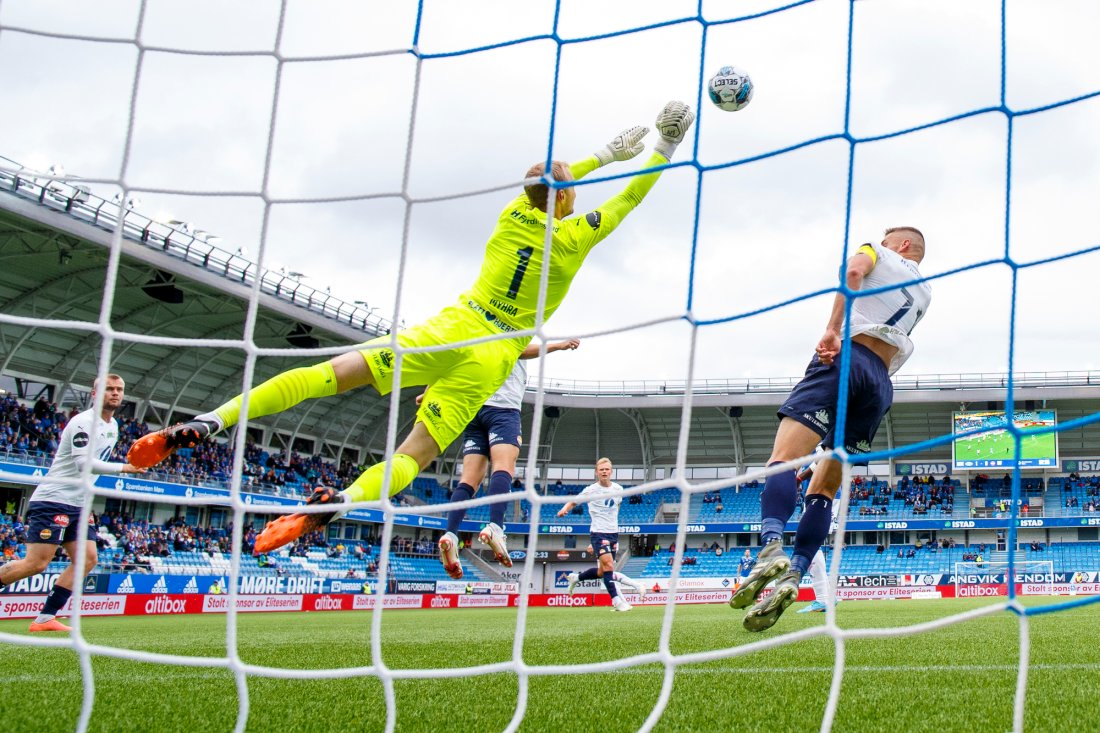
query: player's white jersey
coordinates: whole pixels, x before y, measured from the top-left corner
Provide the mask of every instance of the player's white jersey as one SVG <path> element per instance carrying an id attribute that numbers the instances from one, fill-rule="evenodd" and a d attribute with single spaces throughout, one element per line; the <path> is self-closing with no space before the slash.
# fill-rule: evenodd
<path id="1" fill-rule="evenodd" d="M 118 424 L 114 418 L 104 421 L 90 408 L 72 418 L 62 432 L 58 448 L 46 476 L 31 495 L 30 501 L 43 501 L 56 502 L 78 507 L 83 505 L 85 494 L 83 488 L 77 483 L 50 481 L 57 478 L 74 479 L 79 478 L 84 462 L 90 458 L 94 460 L 93 473 L 119 473 L 124 463 L 106 463 L 116 443 L 118 436 Z M 95 455 L 90 454 L 93 430 L 95 434 Z"/>
<path id="2" fill-rule="evenodd" d="M 617 533 L 619 508 L 622 500 L 621 494 L 614 496 L 604 496 L 613 492 L 621 492 L 624 488 L 613 481 L 608 487 L 603 487 L 597 482 L 586 487 L 577 497 L 576 503 L 587 503 L 591 521 L 590 533 Z"/>
<path id="3" fill-rule="evenodd" d="M 928 282 L 921 282 L 855 299 L 851 315 L 851 335 L 867 334 L 899 349 L 888 367 L 890 374 L 894 374 L 912 354 L 913 344 L 908 335 L 928 310 L 931 298 L 931 289 Z M 866 244 L 859 249 L 869 247 L 874 251 L 876 263 L 861 285 L 861 291 L 891 286 L 921 278 L 917 264 L 878 244 Z"/>
<path id="4" fill-rule="evenodd" d="M 492 407 L 516 409 L 521 409 L 523 397 L 526 387 L 528 374 L 525 360 L 519 359 L 515 364 L 514 368 L 501 386 L 484 404 Z"/>

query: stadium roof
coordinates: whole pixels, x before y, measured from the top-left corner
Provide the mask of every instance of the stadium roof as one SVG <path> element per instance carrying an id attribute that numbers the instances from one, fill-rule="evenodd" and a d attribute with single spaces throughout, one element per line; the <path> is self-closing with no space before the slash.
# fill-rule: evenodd
<path id="1" fill-rule="evenodd" d="M 111 369 L 126 378 L 128 396 L 138 401 L 138 414 L 157 424 L 215 406 L 241 392 L 245 356 L 244 335 L 250 293 L 259 276 L 259 294 L 252 343 L 267 352 L 257 360 L 254 384 L 285 369 L 326 358 L 296 353 L 302 348 L 345 347 L 387 332 L 392 324 L 368 311 L 298 282 L 292 275 L 258 270 L 254 262 L 203 241 L 201 233 L 161 223 L 93 195 L 85 186 L 76 187 L 26 173 L 0 170 L 0 298 L 2 302 L 0 374 L 50 382 L 62 395 L 68 387 L 87 388 L 96 376 L 104 329 L 99 328 L 100 312 L 108 309 L 107 327 L 118 336 L 112 348 Z M 379 425 L 384 431 L 388 402 L 362 391 L 271 418 L 267 424 L 289 434 L 303 433 L 340 443 L 360 435 L 367 444 Z M 104 285 L 112 268 L 110 249 L 121 217 L 124 222 L 114 290 L 105 294 Z M 208 339 L 215 348 L 197 348 L 181 339 Z"/>
<path id="2" fill-rule="evenodd" d="M 128 397 L 137 401 L 137 415 L 157 425 L 216 406 L 241 391 L 246 349 L 243 339 L 251 289 L 259 288 L 253 342 L 260 351 L 253 384 L 288 368 L 326 358 L 316 352 L 299 354 L 301 347 L 340 349 L 388 331 L 392 324 L 359 307 L 298 282 L 292 274 L 260 271 L 251 259 L 222 250 L 185 226 L 159 223 L 117 202 L 100 199 L 85 187 L 55 181 L 0 158 L 0 313 L 0 374 L 51 384 L 61 396 L 68 388 L 86 389 L 96 375 L 104 329 L 99 326 L 100 312 L 109 310 L 108 327 L 115 336 L 110 368 L 126 377 Z M 585 465 L 606 454 L 622 466 L 675 464 L 687 384 L 667 381 L 563 382 L 548 375 L 544 405 L 554 417 L 543 420 L 539 456 L 556 464 Z M 704 380 L 691 385 L 692 410 L 686 459 L 689 464 L 760 465 L 768 458 L 776 425 L 775 410 L 796 379 Z M 978 409 L 999 407 L 1006 397 L 1005 374 L 899 377 L 894 407 L 876 441 L 875 450 L 920 442 L 950 431 L 950 413 L 964 405 Z M 283 436 L 319 439 L 318 450 L 332 457 L 335 446 L 344 445 L 382 453 L 390 401 L 369 390 L 358 390 L 332 399 L 316 400 L 259 422 Z M 1016 374 L 1016 406 L 1056 408 L 1062 422 L 1096 412 L 1099 373 Z M 1089 425 L 1062 436 L 1062 455 L 1100 456 L 1100 428 Z M 400 396 L 398 427 L 402 434 L 409 427 L 417 388 Z M 120 218 L 122 226 L 115 290 L 104 293 Z M 938 461 L 951 457 L 949 444 L 905 459 Z M 525 405 L 524 425 L 531 425 L 533 405 Z M 207 341 L 206 348 L 195 348 L 194 339 Z"/>

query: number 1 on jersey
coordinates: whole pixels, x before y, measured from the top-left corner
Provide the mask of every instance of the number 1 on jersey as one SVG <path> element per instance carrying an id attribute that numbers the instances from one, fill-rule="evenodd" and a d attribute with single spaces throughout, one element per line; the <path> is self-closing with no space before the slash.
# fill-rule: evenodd
<path id="1" fill-rule="evenodd" d="M 530 246 L 516 251 L 519 259 L 508 290 L 506 295 L 510 299 L 515 299 L 517 296 L 528 266 L 529 261 L 533 253 L 533 247 Z"/>

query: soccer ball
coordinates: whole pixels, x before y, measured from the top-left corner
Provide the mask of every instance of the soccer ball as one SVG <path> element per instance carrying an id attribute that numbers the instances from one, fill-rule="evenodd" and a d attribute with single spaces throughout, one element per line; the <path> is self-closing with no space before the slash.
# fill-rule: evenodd
<path id="1" fill-rule="evenodd" d="M 716 106 L 725 111 L 737 111 L 748 105 L 753 95 L 753 84 L 748 74 L 738 68 L 730 66 L 723 66 L 708 82 L 708 93 L 711 100 Z"/>

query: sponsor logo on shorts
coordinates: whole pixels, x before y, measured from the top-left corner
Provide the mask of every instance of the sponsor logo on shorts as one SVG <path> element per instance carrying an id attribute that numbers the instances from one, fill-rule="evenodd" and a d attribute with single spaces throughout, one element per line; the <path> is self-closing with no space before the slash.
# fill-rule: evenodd
<path id="1" fill-rule="evenodd" d="M 820 409 L 813 415 L 817 422 L 823 425 L 828 425 L 830 421 L 828 412 L 824 409 Z"/>
<path id="2" fill-rule="evenodd" d="M 435 418 L 440 419 L 442 411 L 441 406 L 436 402 L 432 401 L 427 404 L 427 409 Z"/>
<path id="3" fill-rule="evenodd" d="M 57 514 L 52 519 L 52 523 L 64 528 L 69 526 L 70 520 L 69 516 L 62 514 Z"/>
<path id="4" fill-rule="evenodd" d="M 49 529 L 44 529 L 40 531 L 39 536 L 42 539 L 48 539 L 52 537 L 52 531 Z"/>
<path id="5" fill-rule="evenodd" d="M 89 437 L 88 433 L 81 431 L 74 436 L 72 442 L 74 447 L 83 448 L 89 444 Z"/>
<path id="6" fill-rule="evenodd" d="M 495 444 L 501 441 L 501 437 L 497 432 L 490 431 L 488 435 L 490 445 L 491 444 Z"/>
<path id="7" fill-rule="evenodd" d="M 381 378 L 388 378 L 392 372 L 393 358 L 392 352 L 388 350 L 384 350 L 376 352 L 371 352 L 370 357 L 376 370 Z"/>

